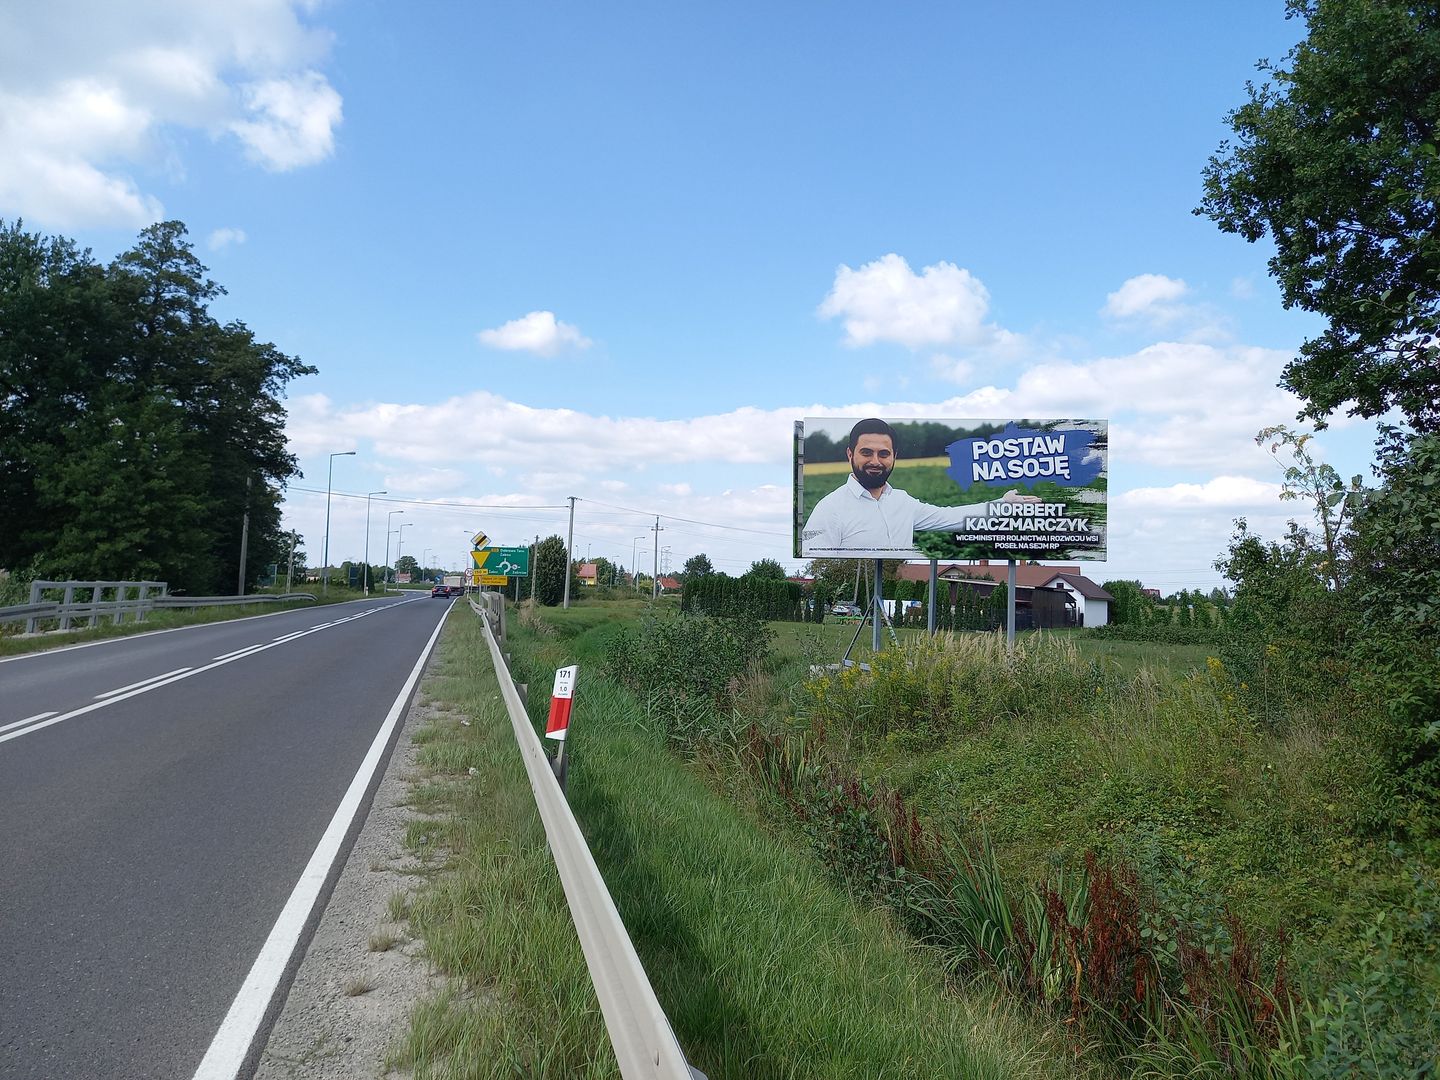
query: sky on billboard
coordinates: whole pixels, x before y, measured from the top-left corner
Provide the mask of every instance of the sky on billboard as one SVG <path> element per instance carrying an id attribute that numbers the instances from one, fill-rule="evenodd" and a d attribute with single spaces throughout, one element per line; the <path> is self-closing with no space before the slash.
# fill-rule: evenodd
<path id="1" fill-rule="evenodd" d="M 1319 321 L 1282 307 L 1264 266 L 1270 253 L 1194 216 L 1202 171 L 1260 58 L 1281 59 L 1303 30 L 1278 0 L 1227 0 L 1207 5 L 760 4 L 383 4 L 370 0 L 252 0 L 242 5 L 165 0 L 0 4 L 0 218 L 72 237 L 108 261 L 152 221 L 177 217 L 227 295 L 213 309 L 320 370 L 290 386 L 288 435 L 305 475 L 290 487 L 285 515 L 319 563 L 330 453 L 358 451 L 334 460 L 331 561 L 362 557 L 368 492 L 371 559 L 381 560 L 390 522 L 409 553 L 458 569 L 478 528 L 502 546 L 565 530 L 575 496 L 575 553 L 650 569 L 657 536 L 662 570 L 701 552 L 732 574 L 767 556 L 799 570 L 790 553 L 792 425 L 801 417 L 1101 417 L 1109 419 L 1109 561 L 1085 566 L 1093 579 L 1134 578 L 1165 591 L 1219 584 L 1213 565 L 1239 516 L 1273 537 L 1302 509 L 1279 500 L 1280 469 L 1252 437 L 1261 427 L 1293 421 L 1299 404 L 1276 385 L 1284 364 Z M 1347 475 L 1368 471 L 1372 426 L 1340 419 L 1317 440 L 1318 453 Z"/>

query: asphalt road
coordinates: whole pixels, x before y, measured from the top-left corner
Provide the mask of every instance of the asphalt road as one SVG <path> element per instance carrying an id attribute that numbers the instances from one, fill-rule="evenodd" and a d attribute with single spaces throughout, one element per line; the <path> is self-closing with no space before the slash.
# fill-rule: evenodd
<path id="1" fill-rule="evenodd" d="M 0 1077 L 114 1080 L 192 1077 L 288 898 L 450 603 L 391 597 L 130 638 L 0 662 Z"/>

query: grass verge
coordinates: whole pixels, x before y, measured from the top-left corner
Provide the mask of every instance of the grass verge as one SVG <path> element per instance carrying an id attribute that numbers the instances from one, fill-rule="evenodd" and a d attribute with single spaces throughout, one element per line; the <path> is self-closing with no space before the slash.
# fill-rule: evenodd
<path id="1" fill-rule="evenodd" d="M 547 674 L 562 662 L 583 664 L 572 739 L 571 800 L 662 1003 L 690 1060 L 710 1077 L 1035 1077 L 1075 1075 L 1051 1030 L 1029 1024 L 988 994 L 968 994 L 947 983 L 933 953 L 910 942 L 887 915 L 848 896 L 806 852 L 753 817 L 754 803 L 709 785 L 709 774 L 682 766 L 634 696 L 600 677 L 598 655 L 617 629 L 603 614 L 583 609 L 545 613 L 545 626 L 511 620 L 517 677 L 534 685 L 548 685 Z"/>
<path id="2" fill-rule="evenodd" d="M 808 856 L 766 832 L 737 804 L 675 760 L 631 696 L 606 682 L 587 664 L 577 700 L 570 795 L 607 883 L 687 1056 L 711 1078 L 759 1078 L 1058 1077 L 1075 1075 L 1060 1043 L 987 996 L 956 993 L 929 952 L 907 942 L 888 917 L 843 895 Z M 409 1039 L 394 1061 L 418 1077 L 611 1077 L 616 1069 L 475 617 L 461 606 L 452 616 L 426 693 L 441 715 L 421 732 L 416 807 L 427 814 L 411 835 L 412 847 L 428 853 L 435 872 L 411 906 L 411 921 L 436 964 L 454 979 L 453 989 L 416 1007 Z M 582 610 L 544 632 L 510 623 L 519 679 L 542 687 L 554 666 L 584 657 L 609 630 Z"/>

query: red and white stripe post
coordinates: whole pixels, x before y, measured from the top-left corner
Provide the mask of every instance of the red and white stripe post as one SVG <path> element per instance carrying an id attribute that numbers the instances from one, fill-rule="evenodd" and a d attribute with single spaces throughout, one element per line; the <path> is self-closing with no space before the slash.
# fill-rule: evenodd
<path id="1" fill-rule="evenodd" d="M 566 759 L 565 742 L 572 712 L 574 692 L 578 676 L 578 664 L 557 669 L 555 676 L 545 734 L 547 738 L 556 740 L 559 744 L 552 766 L 562 789 L 564 789 L 567 763 Z"/>

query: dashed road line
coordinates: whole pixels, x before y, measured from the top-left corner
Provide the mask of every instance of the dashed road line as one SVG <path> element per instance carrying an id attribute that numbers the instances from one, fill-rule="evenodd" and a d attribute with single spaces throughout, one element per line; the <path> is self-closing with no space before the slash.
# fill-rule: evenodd
<path id="1" fill-rule="evenodd" d="M 0 727 L 0 733 L 15 728 L 56 715 L 54 711 L 48 711 L 39 713 L 21 720 L 8 723 Z"/>
<path id="2" fill-rule="evenodd" d="M 90 704 L 61 714 L 42 713 L 24 720 L 13 722 L 0 729 L 0 744 L 62 722 L 214 669 L 329 627 L 341 624 L 359 616 L 352 617 L 323 624 L 282 640 L 259 644 L 219 658 L 198 668 L 185 668 L 100 695 Z M 377 610 L 399 605 L 391 604 Z"/>
<path id="3" fill-rule="evenodd" d="M 101 700 L 163 680 L 192 670 L 188 666 L 136 682 L 123 687 L 101 693 L 94 696 L 94 700 Z"/>

